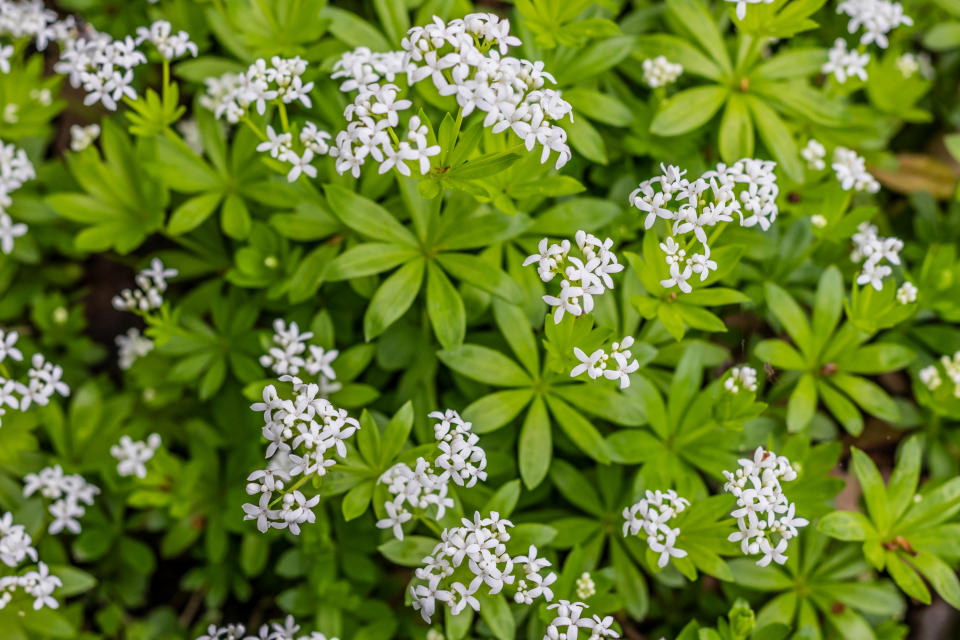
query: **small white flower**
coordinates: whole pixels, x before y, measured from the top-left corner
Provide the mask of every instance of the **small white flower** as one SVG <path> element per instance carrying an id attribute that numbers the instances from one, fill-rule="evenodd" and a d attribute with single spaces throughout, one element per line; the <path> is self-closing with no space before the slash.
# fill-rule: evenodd
<path id="1" fill-rule="evenodd" d="M 801 151 L 801 156 L 807 163 L 808 168 L 815 170 L 821 170 L 825 168 L 825 161 L 826 151 L 823 145 L 815 139 L 811 138 L 805 147 Z"/>
<path id="2" fill-rule="evenodd" d="M 912 282 L 906 281 L 897 289 L 896 296 L 897 300 L 903 305 L 910 304 L 916 301 L 918 291 L 916 286 Z"/>

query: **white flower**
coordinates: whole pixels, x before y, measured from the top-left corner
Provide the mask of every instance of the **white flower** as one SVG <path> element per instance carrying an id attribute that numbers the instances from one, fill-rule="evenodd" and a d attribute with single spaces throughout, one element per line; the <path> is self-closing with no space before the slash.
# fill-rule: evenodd
<path id="1" fill-rule="evenodd" d="M 259 152 L 268 152 L 272 158 L 286 158 L 289 153 L 292 153 L 292 135 L 289 133 L 283 133 L 277 134 L 269 124 L 266 128 L 267 140 L 260 143 L 255 149 Z"/>
<path id="2" fill-rule="evenodd" d="M 23 361 L 23 356 L 20 350 L 15 347 L 19 337 L 18 332 L 13 330 L 6 330 L 0 329 L 0 362 L 2 362 L 7 358 L 17 361 Z"/>
<path id="3" fill-rule="evenodd" d="M 26 224 L 20 223 L 13 223 L 12 219 L 7 213 L 0 210 L 0 250 L 5 254 L 10 254 L 13 250 L 15 239 L 26 234 L 28 229 Z"/>
<path id="4" fill-rule="evenodd" d="M 151 24 L 149 28 L 141 27 L 137 28 L 137 45 L 147 40 L 154 45 L 165 59 L 170 60 L 181 57 L 188 53 L 195 57 L 199 54 L 196 44 L 190 41 L 189 36 L 184 30 L 172 35 L 171 25 L 168 21 L 159 20 Z"/>
<path id="5" fill-rule="evenodd" d="M 679 77 L 683 72 L 682 65 L 670 62 L 665 56 L 661 55 L 651 59 L 645 59 L 642 64 L 643 74 L 644 81 L 652 88 L 655 88 L 676 82 Z"/>
<path id="6" fill-rule="evenodd" d="M 928 389 L 932 391 L 938 388 L 942 383 L 939 373 L 935 365 L 931 365 L 922 369 L 918 373 L 918 377 L 924 385 L 928 387 Z"/>
<path id="7" fill-rule="evenodd" d="M 100 136 L 100 126 L 94 123 L 86 126 L 78 125 L 72 125 L 70 128 L 70 147 L 72 151 L 77 152 L 82 151 L 92 144 Z"/>
<path id="8" fill-rule="evenodd" d="M 384 507 L 387 513 L 387 518 L 379 520 L 375 525 L 379 528 L 392 528 L 394 536 L 399 540 L 403 540 L 403 533 L 402 524 L 410 520 L 413 515 L 394 502 L 385 502 Z"/>
<path id="9" fill-rule="evenodd" d="M 871 56 L 867 53 L 861 54 L 854 50 L 848 51 L 846 42 L 841 38 L 837 38 L 833 46 L 828 53 L 828 60 L 821 68 L 822 73 L 834 76 L 838 82 L 845 83 L 847 79 L 854 76 L 863 81 L 867 80 L 866 66 L 869 62 Z"/>
<path id="10" fill-rule="evenodd" d="M 879 191 L 880 185 L 872 175 L 866 169 L 865 160 L 854 151 L 843 147 L 837 147 L 834 152 L 832 167 L 841 186 L 845 190 L 853 189 L 857 191 L 864 191 L 870 193 L 875 193 Z"/>
<path id="11" fill-rule="evenodd" d="M 299 155 L 291 151 L 286 152 L 282 159 L 293 165 L 287 175 L 288 182 L 294 182 L 303 174 L 314 179 L 317 175 L 317 169 L 311 164 L 314 157 L 314 152 L 309 148 L 304 150 L 303 154 Z"/>
<path id="12" fill-rule="evenodd" d="M 13 45 L 0 46 L 0 73 L 6 74 L 10 72 L 10 65 L 9 60 L 14 53 L 14 49 Z"/>
<path id="13" fill-rule="evenodd" d="M 805 147 L 801 151 L 801 156 L 807 163 L 808 168 L 815 170 L 821 170 L 825 168 L 825 161 L 826 151 L 823 145 L 815 139 L 811 138 Z"/>
<path id="14" fill-rule="evenodd" d="M 122 334 L 115 337 L 115 343 L 118 348 L 118 364 L 120 368 L 125 370 L 130 368 L 137 359 L 144 356 L 153 350 L 154 345 L 153 341 L 142 335 L 136 327 L 128 329 L 127 334 Z"/>
<path id="15" fill-rule="evenodd" d="M 741 388 L 742 388 L 754 393 L 757 389 L 757 371 L 751 367 L 745 365 L 731 368 L 730 375 L 726 380 L 724 384 L 725 389 L 731 393 L 737 394 Z"/>
<path id="16" fill-rule="evenodd" d="M 161 444 L 161 437 L 155 433 L 149 436 L 146 441 L 134 441 L 127 435 L 122 436 L 118 444 L 111 447 L 110 454 L 118 461 L 117 470 L 120 476 L 126 476 L 135 475 L 139 478 L 145 478 L 147 474 L 145 463 L 151 459 Z"/>
<path id="17" fill-rule="evenodd" d="M 912 282 L 906 281 L 898 289 L 896 293 L 896 297 L 900 304 L 910 304 L 916 301 L 918 289 Z"/>
<path id="18" fill-rule="evenodd" d="M 850 19 L 848 25 L 848 31 L 852 34 L 862 27 L 864 31 L 860 39 L 860 44 L 867 45 L 873 42 L 882 48 L 886 48 L 888 44 L 887 34 L 893 29 L 901 25 L 913 25 L 912 19 L 904 14 L 901 3 L 885 0 L 845 0 L 837 5 L 837 12 L 846 14 Z"/>
<path id="19" fill-rule="evenodd" d="M 56 534 L 65 528 L 73 533 L 79 533 L 81 529 L 78 519 L 85 514 L 84 504 L 89 506 L 94 504 L 94 497 L 101 492 L 99 488 L 88 482 L 80 475 L 65 475 L 61 466 L 46 467 L 36 474 L 28 474 L 24 478 L 24 497 L 39 491 L 43 497 L 52 500 L 49 511 L 55 518 L 48 528 L 49 534 Z"/>

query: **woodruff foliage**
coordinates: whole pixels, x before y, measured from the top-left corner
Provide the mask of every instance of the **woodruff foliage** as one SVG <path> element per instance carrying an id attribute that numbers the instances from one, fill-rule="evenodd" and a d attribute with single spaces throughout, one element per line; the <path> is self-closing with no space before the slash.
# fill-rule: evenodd
<path id="1" fill-rule="evenodd" d="M 960 7 L 954 0 L 698 0 L 637 1 L 291 0 L 0 0 L 0 638 L 458 640 L 560 637 L 723 639 L 904 638 L 929 605 L 960 610 L 960 442 L 953 428 L 960 419 L 960 214 L 956 185 Z"/>

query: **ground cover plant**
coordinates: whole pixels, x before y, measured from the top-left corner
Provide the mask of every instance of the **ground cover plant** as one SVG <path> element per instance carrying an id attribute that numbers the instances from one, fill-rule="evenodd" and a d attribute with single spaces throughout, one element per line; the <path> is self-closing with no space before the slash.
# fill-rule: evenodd
<path id="1" fill-rule="evenodd" d="M 0 0 L 0 639 L 166 640 L 613 639 L 725 640 L 954 638 L 960 628 L 960 203 L 960 99 L 960 5 L 954 0 L 601 0 L 353 0 Z"/>

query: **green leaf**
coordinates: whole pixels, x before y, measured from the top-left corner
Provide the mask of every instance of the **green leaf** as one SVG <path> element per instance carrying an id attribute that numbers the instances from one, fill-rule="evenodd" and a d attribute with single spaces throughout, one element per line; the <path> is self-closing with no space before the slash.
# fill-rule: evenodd
<path id="1" fill-rule="evenodd" d="M 556 419 L 559 425 L 564 432 L 579 448 L 583 453 L 604 464 L 608 464 L 610 459 L 605 440 L 596 428 L 578 412 L 554 395 L 547 394 L 547 403 L 551 413 Z"/>
<path id="2" fill-rule="evenodd" d="M 437 262 L 448 272 L 455 277 L 478 288 L 515 304 L 522 304 L 523 294 L 518 285 L 504 272 L 499 268 L 476 256 L 462 253 L 441 253 L 436 258 Z"/>
<path id="3" fill-rule="evenodd" d="M 422 566 L 424 558 L 432 553 L 439 540 L 422 536 L 408 535 L 402 540 L 392 539 L 377 548 L 387 559 L 396 564 L 408 567 L 418 567 Z"/>
<path id="4" fill-rule="evenodd" d="M 890 478 L 887 490 L 889 507 L 892 522 L 897 522 L 910 504 L 915 494 L 919 478 L 923 448 L 921 438 L 917 436 L 911 436 L 899 447 L 897 463 Z"/>
<path id="5" fill-rule="evenodd" d="M 532 389 L 511 389 L 493 393 L 482 397 L 470 404 L 463 412 L 464 419 L 473 423 L 473 431 L 479 434 L 492 432 L 504 426 L 514 418 L 529 404 L 533 394 Z"/>
<path id="6" fill-rule="evenodd" d="M 707 10 L 703 3 L 698 0 L 667 0 L 667 6 L 669 10 L 675 17 L 678 25 L 682 27 L 692 38 L 698 42 L 720 68 L 727 74 L 732 73 L 732 65 L 721 33 L 714 19 Z"/>
<path id="7" fill-rule="evenodd" d="M 601 499 L 594 487 L 580 471 L 568 462 L 560 459 L 555 459 L 550 470 L 551 481 L 564 498 L 584 511 L 598 517 L 602 517 L 604 513 Z"/>
<path id="8" fill-rule="evenodd" d="M 779 166 L 793 180 L 799 182 L 803 180 L 804 168 L 801 162 L 798 149 L 791 133 L 779 115 L 760 98 L 747 94 L 747 100 L 754 117 L 754 122 L 764 144 L 777 161 Z"/>
<path id="9" fill-rule="evenodd" d="M 399 45 L 403 37 L 405 37 L 410 26 L 408 11 L 405 0 L 374 0 L 374 7 L 380 20 L 381 25 L 385 28 L 388 39 L 395 47 Z"/>
<path id="10" fill-rule="evenodd" d="M 518 154 L 507 151 L 500 151 L 487 154 L 470 160 L 452 169 L 445 174 L 445 178 L 452 178 L 460 180 L 469 180 L 489 177 L 497 174 L 505 170 L 522 157 Z"/>
<path id="11" fill-rule="evenodd" d="M 677 136 L 693 130 L 710 120 L 725 102 L 729 94 L 727 87 L 716 85 L 709 85 L 682 91 L 670 97 L 662 103 L 651 124 L 650 132 L 660 136 Z"/>
<path id="12" fill-rule="evenodd" d="M 817 527 L 819 531 L 830 537 L 846 541 L 863 541 L 868 535 L 872 535 L 875 531 L 873 526 L 863 513 L 849 511 L 834 511 L 822 517 Z"/>
<path id="13" fill-rule="evenodd" d="M 437 339 L 442 347 L 446 349 L 455 348 L 463 343 L 466 330 L 466 316 L 463 302 L 460 295 L 445 274 L 434 262 L 430 261 L 427 265 L 427 275 L 426 308 Z"/>
<path id="14" fill-rule="evenodd" d="M 494 317 L 498 327 L 519 361 L 533 377 L 540 372 L 539 353 L 534 335 L 526 316 L 520 307 L 501 300 L 495 300 L 493 304 Z"/>
<path id="15" fill-rule="evenodd" d="M 330 33 L 343 42 L 353 48 L 360 47 L 367 47 L 373 51 L 386 52 L 395 49 L 380 31 L 350 11 L 329 6 L 325 6 L 320 11 L 320 16 L 331 20 Z"/>
<path id="16" fill-rule="evenodd" d="M 342 512 L 345 520 L 349 521 L 358 517 L 365 513 L 370 504 L 375 484 L 375 480 L 368 480 L 353 487 L 344 497 L 342 503 Z"/>
<path id="17" fill-rule="evenodd" d="M 848 395 L 864 410 L 882 419 L 895 422 L 900 419 L 899 409 L 891 397 L 878 385 L 864 378 L 838 373 L 829 378 L 832 383 Z"/>
<path id="18" fill-rule="evenodd" d="M 499 593 L 495 595 L 485 595 L 481 597 L 483 601 L 480 610 L 481 617 L 494 634 L 498 640 L 514 640 L 516 632 L 516 624 L 508 603 L 503 593 Z"/>
<path id="19" fill-rule="evenodd" d="M 855 447 L 851 447 L 853 470 L 861 486 L 869 515 L 879 533 L 883 535 L 888 532 L 891 521 L 887 495 L 883 480 L 876 466 L 868 455 Z"/>
<path id="20" fill-rule="evenodd" d="M 839 321 L 842 312 L 844 296 L 843 279 L 839 269 L 832 265 L 824 271 L 819 280 L 814 300 L 812 330 L 817 346 L 821 347 L 833 333 Z"/>
<path id="21" fill-rule="evenodd" d="M 821 398 L 826 406 L 847 432 L 855 436 L 861 433 L 864 425 L 863 418 L 858 408 L 842 393 L 833 388 L 831 384 L 820 378 L 817 386 Z"/>
<path id="22" fill-rule="evenodd" d="M 754 156 L 754 132 L 753 123 L 749 111 L 743 98 L 736 94 L 731 94 L 726 106 L 721 122 L 719 136 L 719 146 L 721 157 L 725 163 L 733 163 L 743 158 Z"/>
<path id="23" fill-rule="evenodd" d="M 337 281 L 363 277 L 383 272 L 417 258 L 418 252 L 411 247 L 382 243 L 363 243 L 345 251 L 332 261 L 326 275 L 328 281 Z"/>
<path id="24" fill-rule="evenodd" d="M 381 437 L 381 451 L 380 466 L 384 468 L 388 467 L 401 451 L 409 436 L 413 423 L 413 402 L 409 399 L 396 413 L 385 428 Z"/>
<path id="25" fill-rule="evenodd" d="M 622 548 L 619 542 L 610 543 L 610 551 L 614 572 L 614 580 L 619 594 L 623 597 L 625 606 L 630 616 L 641 621 L 646 617 L 649 606 L 649 595 L 646 584 L 641 574 L 626 552 Z"/>
<path id="26" fill-rule="evenodd" d="M 531 385 L 532 381 L 528 374 L 514 362 L 498 351 L 479 345 L 465 344 L 456 348 L 439 351 L 436 356 L 450 368 L 469 378 L 495 386 L 518 387 Z"/>
<path id="27" fill-rule="evenodd" d="M 818 399 L 816 382 L 812 374 L 806 372 L 800 379 L 789 399 L 787 407 L 787 427 L 790 432 L 797 432 L 803 430 L 809 423 L 813 416 L 816 409 Z"/>
<path id="28" fill-rule="evenodd" d="M 918 574 L 902 560 L 897 553 L 886 553 L 886 566 L 887 570 L 896 583 L 904 593 L 911 597 L 916 599 L 925 604 L 929 604 L 931 600 L 929 592 Z"/>
<path id="29" fill-rule="evenodd" d="M 367 342 L 378 336 L 404 314 L 409 308 L 419 292 L 423 279 L 425 264 L 424 259 L 416 259 L 404 265 L 382 283 L 372 298 L 364 316 L 364 334 Z"/>
<path id="30" fill-rule="evenodd" d="M 670 51 L 669 60 L 682 65 L 684 73 L 704 77 L 721 83 L 724 77 L 724 72 L 716 63 L 682 38 L 668 34 L 641 34 L 638 39 L 633 54 L 634 59 L 642 63 L 642 60 L 662 55 L 666 51 Z"/>
<path id="31" fill-rule="evenodd" d="M 577 118 L 572 122 L 564 122 L 564 127 L 568 134 L 570 144 L 576 152 L 593 162 L 604 165 L 608 162 L 606 146 L 601 135 L 589 122 L 586 118 Z"/>
<path id="32" fill-rule="evenodd" d="M 802 309 L 786 291 L 777 285 L 767 281 L 764 286 L 765 295 L 768 307 L 803 353 L 807 355 L 811 345 L 812 337 L 807 319 Z"/>
<path id="33" fill-rule="evenodd" d="M 373 201 L 338 185 L 328 184 L 325 188 L 325 194 L 331 210 L 344 224 L 358 233 L 368 238 L 401 245 L 418 246 L 415 236 L 388 211 Z"/>
<path id="34" fill-rule="evenodd" d="M 583 114 L 593 120 L 614 126 L 622 127 L 627 126 L 633 122 L 635 115 L 630 109 L 616 98 L 608 94 L 592 89 L 584 87 L 574 87 L 563 92 L 563 98 L 571 104 L 576 114 Z"/>
<path id="35" fill-rule="evenodd" d="M 914 360 L 916 354 L 913 349 L 897 344 L 885 344 L 881 343 L 863 346 L 848 354 L 844 355 L 838 366 L 844 371 L 865 374 L 876 374 L 899 370 L 904 368 Z"/>
<path id="36" fill-rule="evenodd" d="M 756 345 L 754 352 L 757 357 L 765 361 L 778 368 L 789 370 L 803 370 L 808 367 L 802 355 L 786 342 L 778 339 L 771 339 L 762 341 Z"/>
<path id="37" fill-rule="evenodd" d="M 521 483 L 520 479 L 515 479 L 503 484 L 490 498 L 481 510 L 482 513 L 496 512 L 502 517 L 509 518 L 516 506 L 520 496 L 521 490 Z"/>
<path id="38" fill-rule="evenodd" d="M 552 441 L 550 420 L 543 399 L 537 395 L 533 401 L 527 414 L 520 432 L 518 448 L 518 460 L 520 475 L 528 489 L 533 489 L 541 483 L 550 468 L 552 453 Z"/>
<path id="39" fill-rule="evenodd" d="M 167 226 L 167 231 L 172 235 L 179 235 L 191 231 L 204 222 L 213 212 L 221 202 L 222 194 L 218 192 L 208 192 L 188 199 L 173 212 Z"/>
<path id="40" fill-rule="evenodd" d="M 941 559 L 934 555 L 920 550 L 910 561 L 930 583 L 934 590 L 955 609 L 960 609 L 960 582 L 955 571 Z"/>

